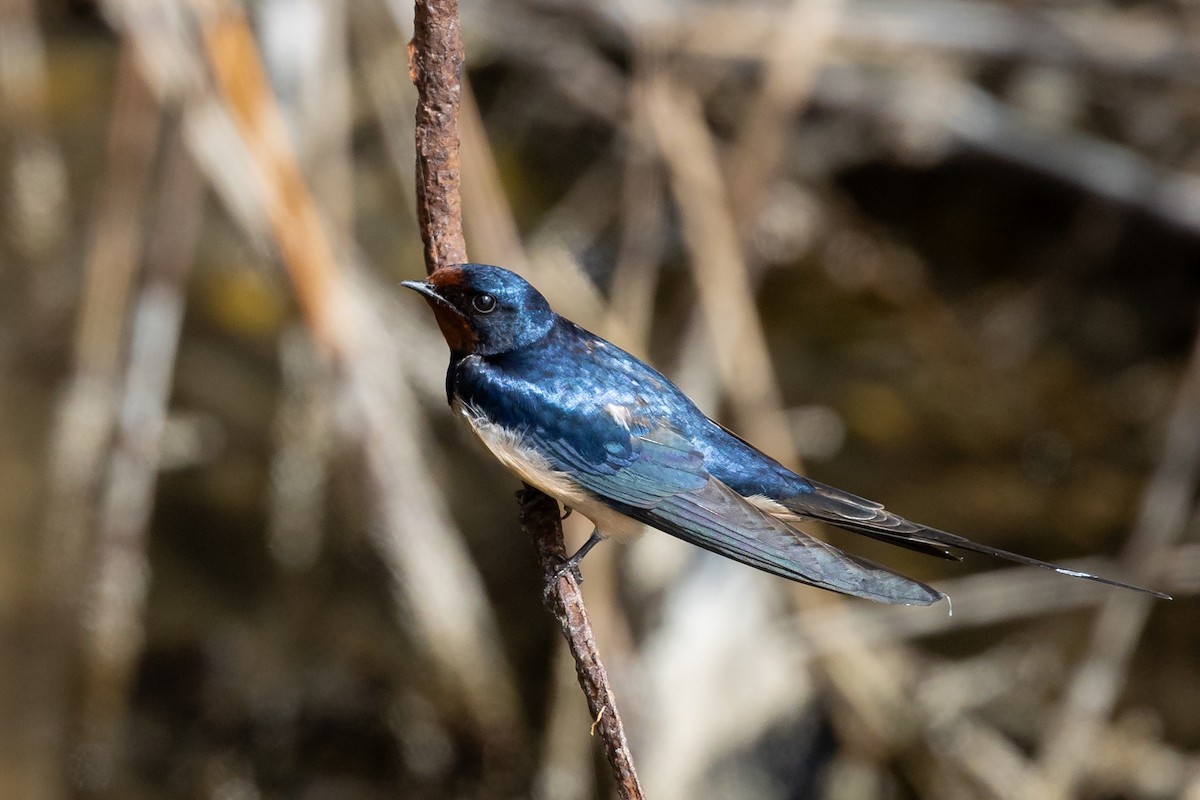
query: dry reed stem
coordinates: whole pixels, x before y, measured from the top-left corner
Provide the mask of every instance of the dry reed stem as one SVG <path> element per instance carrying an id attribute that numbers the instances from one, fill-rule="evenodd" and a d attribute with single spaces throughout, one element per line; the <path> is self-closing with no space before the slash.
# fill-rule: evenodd
<path id="1" fill-rule="evenodd" d="M 782 411 L 782 402 L 735 226 L 729 211 L 727 195 L 714 146 L 696 95 L 661 79 L 647 93 L 648 115 L 661 153 L 668 166 L 669 182 L 681 214 L 683 231 L 708 334 L 722 383 L 729 388 L 739 431 L 754 443 L 770 446 L 778 457 L 781 449 L 791 450 L 792 432 Z M 785 452 L 781 458 L 798 466 Z"/>
<path id="2" fill-rule="evenodd" d="M 278 108 L 260 67 L 256 46 L 242 15 L 227 12 L 205 29 L 209 60 L 229 60 L 213 68 L 255 162 L 263 168 L 271 235 L 291 276 L 314 336 L 338 359 L 346 381 L 343 389 L 356 405 L 371 484 L 386 526 L 376 540 L 392 572 L 398 602 L 413 615 L 424 644 L 449 679 L 463 690 L 465 704 L 497 754 L 511 754 L 519 737 L 511 675 L 492 632 L 491 613 L 477 572 L 469 560 L 435 488 L 424 473 L 417 443 L 421 438 L 412 412 L 417 407 L 400 381 L 387 381 L 387 369 L 372 359 L 388 348 L 386 330 L 373 322 L 372 300 L 341 276 L 313 198 L 301 176 L 289 146 Z"/>
<path id="3" fill-rule="evenodd" d="M 620 212 L 621 238 L 613 274 L 609 319 L 626 327 L 630 341 L 643 352 L 648 352 L 654 308 L 666 233 L 665 175 L 656 154 L 644 96 L 647 85 L 654 81 L 655 61 L 653 55 L 641 55 L 635 62 L 629 89 L 629 119 L 625 127 L 629 151 L 624 168 Z"/>
<path id="4" fill-rule="evenodd" d="M 752 438 L 770 442 L 773 455 L 798 463 L 786 421 L 752 293 L 750 273 L 743 258 L 711 134 L 700 113 L 698 99 L 664 83 L 660 83 L 652 109 L 654 126 L 662 156 L 668 164 L 673 192 L 679 208 L 712 343 L 717 350 L 720 381 L 739 414 L 740 428 Z M 977 784 L 983 783 L 998 797 L 1013 797 L 1012 784 L 997 780 L 997 774 L 974 770 L 967 751 L 943 751 L 938 745 L 939 726 L 932 726 L 927 710 L 907 699 L 904 677 L 912 661 L 903 650 L 869 651 L 856 632 L 854 614 L 843 602 L 831 598 L 824 613 L 836 621 L 824 631 L 835 632 L 841 654 L 819 663 L 820 673 L 833 693 L 843 720 L 843 733 L 870 750 L 897 751 L 922 741 L 922 754 L 948 765 L 955 764 Z M 997 732 L 982 723 L 971 723 L 975 735 L 1018 763 L 1023 757 Z M 806 632 L 818 649 L 827 649 L 821 629 Z M 812 596 L 801 588 L 793 595 L 804 607 Z M 764 418 L 777 420 L 774 433 L 767 433 Z M 1033 774 L 1027 766 L 1021 766 L 1022 774 Z"/>
<path id="5" fill-rule="evenodd" d="M 1092 628 L 1088 650 L 1076 668 L 1054 722 L 1045 733 L 1040 759 L 1050 785 L 1046 799 L 1071 797 L 1095 749 L 1105 718 L 1111 714 L 1128 674 L 1130 662 L 1150 614 L 1161 602 L 1147 595 L 1130 592 L 1112 592 L 1107 595 Z M 1200 478 L 1200 333 L 1193 342 L 1192 353 L 1181 380 L 1164 439 L 1162 456 L 1143 492 L 1134 529 L 1125 545 L 1122 559 L 1133 580 L 1144 582 L 1162 565 L 1171 547 L 1184 535 L 1195 507 L 1194 497 Z"/>
<path id="6" fill-rule="evenodd" d="M 678 204 L 713 348 L 717 350 L 721 383 L 738 413 L 739 427 L 752 440 L 768 443 L 773 456 L 799 464 L 783 411 L 781 398 L 770 359 L 733 220 L 725 199 L 727 194 L 712 139 L 701 115 L 697 98 L 660 83 L 652 104 L 653 123 L 662 156 L 668 164 L 673 193 Z M 821 673 L 846 711 L 848 727 L 867 747 L 891 749 L 909 739 L 917 728 L 920 712 L 905 702 L 903 688 L 895 677 L 903 674 L 904 656 L 899 652 L 868 652 L 860 643 L 829 662 L 821 664 Z M 853 614 L 839 601 L 830 598 L 828 614 L 841 618 L 838 627 L 853 631 Z M 802 603 L 811 600 L 810 590 L 800 589 L 795 595 Z"/>
<path id="7" fill-rule="evenodd" d="M 346 345 L 344 334 L 346 323 L 338 319 L 343 301 L 333 249 L 315 202 L 306 185 L 293 152 L 286 127 L 265 74 L 254 38 L 243 16 L 227 6 L 209 16 L 201 29 L 203 42 L 216 84 L 255 164 L 263 170 L 260 187 L 265 191 L 266 212 L 280 259 L 289 272 L 302 311 L 317 341 L 334 355 Z"/>
<path id="8" fill-rule="evenodd" d="M 130 310 L 129 358 L 119 405 L 118 420 L 100 500 L 100 513 L 96 528 L 96 564 L 86 616 L 87 630 L 84 650 L 81 706 L 78 717 L 85 750 L 97 769 L 107 772 L 120 762 L 128 712 L 127 702 L 144 640 L 144 607 L 150 579 L 147 543 L 161 448 L 184 309 L 186 280 L 194 256 L 203 207 L 203 184 L 180 136 L 176 135 L 157 188 L 154 218 L 150 220 L 143 281 Z M 117 787 L 105 787 L 109 794 Z"/>
<path id="9" fill-rule="evenodd" d="M 416 203 L 415 121 L 412 109 L 416 100 L 416 89 L 407 73 L 410 55 L 404 41 L 411 39 L 411 19 L 387 14 L 384 9 L 367 7 L 353 17 L 353 45 L 359 52 L 359 69 L 387 151 L 388 158 L 403 190 L 402 197 L 406 203 Z M 403 24 L 404 30 L 397 30 Z"/>
<path id="10" fill-rule="evenodd" d="M 0 36 L 5 54 L 0 60 L 0 119 L 4 120 L 11 164 L 3 190 L 5 199 L 4 233 L 19 260 L 24 261 L 32 273 L 31 315 L 39 324 L 53 323 L 67 313 L 70 291 L 75 278 L 64 255 L 71 239 L 70 191 L 62 150 L 51 131 L 51 116 L 48 112 L 48 81 L 46 48 L 39 25 L 36 3 L 31 0 L 3 0 L 0 4 Z"/>
<path id="11" fill-rule="evenodd" d="M 277 40 L 291 33 L 289 26 L 293 17 L 302 13 L 317 14 L 322 23 L 319 29 L 307 32 L 304 38 L 291 37 L 292 46 L 284 50 L 277 47 L 271 50 L 273 58 L 267 66 L 296 77 L 297 82 L 290 102 L 295 114 L 297 135 L 297 159 L 313 194 L 320 199 L 320 210 L 335 250 L 340 255 L 351 250 L 356 216 L 352 132 L 354 121 L 348 30 L 350 13 L 359 5 L 349 0 L 304 0 L 297 4 L 265 5 L 271 12 L 262 22 L 261 38 L 269 36 Z"/>
<path id="12" fill-rule="evenodd" d="M 728 162 L 730 204 L 743 237 L 752 229 L 771 181 L 776 178 L 788 135 L 797 114 L 806 105 L 820 68 L 825 59 L 842 10 L 843 0 L 793 0 L 777 26 L 770 29 L 762 58 L 763 73 L 758 90 L 747 105 Z"/>
<path id="13" fill-rule="evenodd" d="M 1137 18 L 1136 31 L 1131 24 L 1133 16 L 1118 7 L 1081 7 L 1066 3 L 1047 8 L 1045 14 L 1030 14 L 1002 4 L 982 4 L 965 0 L 948 0 L 944 2 L 897 5 L 848 3 L 832 44 L 834 59 L 879 63 L 912 69 L 911 59 L 975 57 L 1021 60 L 1037 65 L 1052 64 L 1075 69 L 1094 69 L 1102 73 L 1135 75 L 1194 86 L 1200 80 L 1195 71 L 1196 55 L 1189 39 L 1178 30 L 1178 20 L 1161 5 L 1148 7 Z M 756 60 L 762 57 L 762 42 L 781 26 L 777 7 L 722 2 L 693 7 L 687 15 L 652 17 L 646 27 L 661 35 L 667 31 L 678 37 L 680 52 L 705 59 Z M 1113 41 L 1138 42 L 1139 47 L 1112 47 Z M 1061 36 L 1061 32 L 1074 31 L 1079 35 Z"/>
<path id="14" fill-rule="evenodd" d="M 462 186 L 462 208 L 471 232 L 471 248 L 480 255 L 483 262 L 503 265 L 529 278 L 530 263 L 502 183 L 498 167 L 470 84 L 464 79 L 459 112 L 461 132 L 461 160 L 465 168 L 466 177 Z"/>
<path id="15" fill-rule="evenodd" d="M 48 80 L 45 44 L 34 0 L 3 0 L 0 4 L 0 37 L 4 53 L 0 60 L 0 119 L 4 120 L 7 162 L 3 176 L 4 213 L 0 225 L 0 237 L 12 249 L 3 269 L 7 276 L 19 273 L 23 261 L 34 291 L 22 299 L 22 316 L 32 321 L 39 347 L 49 339 L 45 335 L 66 313 L 76 281 L 70 261 L 63 257 L 72 242 L 72 219 L 63 154 L 51 131 L 47 96 Z M 32 610 L 13 602 L 4 623 L 19 619 L 14 638 L 6 649 L 23 655 L 0 660 L 0 707 L 22 723 L 0 725 L 0 775 L 8 778 L 6 789 L 14 795 L 38 800 L 55 796 L 61 788 L 61 738 L 66 720 L 63 692 L 66 652 L 75 637 L 73 608 L 62 583 L 37 575 L 29 600 Z M 68 476 L 66 435 L 58 437 L 49 466 L 61 479 Z M 44 552 L 53 560 L 60 556 L 75 563 L 58 573 L 64 577 L 76 574 L 76 554 L 59 554 L 49 545 Z M 19 319 L 6 319 L 6 329 L 14 333 L 22 327 Z M 44 529 L 47 535 L 68 530 L 73 524 L 61 518 L 65 526 Z M 24 569 L 26 565 L 9 562 L 10 568 Z"/>
<path id="16" fill-rule="evenodd" d="M 279 102 L 291 111 L 296 156 L 313 195 L 320 198 L 320 212 L 338 255 L 353 251 L 355 215 L 353 163 L 350 138 L 353 121 L 349 62 L 348 10 L 346 0 L 299 0 L 290 4 L 268 3 L 256 7 L 260 41 L 288 41 L 288 47 L 261 47 L 266 67 L 280 93 Z M 329 483 L 329 461 L 334 443 L 333 400 L 336 384 L 331 363 L 317 351 L 303 325 L 283 330 L 278 346 L 281 377 L 279 406 L 275 417 L 270 471 L 268 545 L 277 562 L 286 569 L 304 572 L 318 560 L 323 539 Z M 293 26 L 294 18 L 308 14 L 320 19 L 320 26 Z"/>
<path id="17" fill-rule="evenodd" d="M 464 80 L 460 116 L 462 135 L 461 159 L 465 169 L 462 204 L 471 235 L 472 248 L 485 257 L 481 260 L 503 264 L 522 274 L 553 302 L 556 311 L 587 327 L 597 327 L 604 319 L 604 300 L 594 285 L 568 255 L 553 247 L 536 250 L 523 244 L 501 180 L 499 170 L 468 82 Z"/>
<path id="18" fill-rule="evenodd" d="M 511 674 L 495 637 L 490 608 L 478 574 L 430 476 L 426 473 L 418 444 L 422 436 L 415 418 L 417 407 L 396 367 L 404 362 L 394 351 L 404 349 L 382 317 L 384 302 L 337 265 L 315 201 L 300 174 L 275 96 L 265 79 L 257 47 L 244 17 L 232 4 L 173 1 L 168 15 L 145 14 L 137 4 L 112 1 L 113 17 L 137 42 L 141 66 L 163 103 L 181 102 L 189 146 L 207 177 L 253 241 L 275 249 L 293 282 L 302 312 L 316 339 L 340 367 L 341 393 L 357 416 L 354 432 L 363 451 L 379 524 L 372 528 L 384 561 L 389 567 L 403 623 L 413 628 L 414 637 L 435 665 L 430 674 L 457 687 L 491 754 L 512 754 L 521 735 Z M 491 762 L 484 772 L 494 776 L 499 765 Z"/>
<path id="19" fill-rule="evenodd" d="M 130 40 L 122 42 L 114 106 L 110 120 L 103 189 L 91 222 L 82 301 L 78 318 L 74 367 L 58 410 L 59 417 L 50 451 L 50 502 L 42 548 L 39 608 L 46 616 L 46 638 L 39 659 L 45 661 L 33 696 L 39 698 L 36 714 L 47 717 L 41 729 L 53 740 L 47 749 L 60 771 L 66 761 L 61 749 L 72 740 L 71 722 L 67 718 L 73 668 L 80 666 L 76 659 L 88 651 L 86 639 L 92 632 L 81 632 L 80 623 L 120 613 L 121 596 L 104 592 L 106 568 L 125 554 L 105 545 L 94 533 L 97 497 L 109 458 L 120 400 L 121 363 L 124 356 L 131 290 L 140 259 L 145 195 L 150 185 L 161 115 L 149 90 L 136 69 Z"/>

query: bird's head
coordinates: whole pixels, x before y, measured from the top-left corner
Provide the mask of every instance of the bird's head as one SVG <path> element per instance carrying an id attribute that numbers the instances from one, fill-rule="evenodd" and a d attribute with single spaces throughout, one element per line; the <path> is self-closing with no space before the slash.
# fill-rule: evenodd
<path id="1" fill-rule="evenodd" d="M 402 285 L 422 294 L 434 312 L 440 328 L 452 352 L 458 354 L 493 355 L 511 351 L 538 341 L 548 333 L 556 318 L 545 298 L 531 285 L 515 273 L 499 267 L 469 263 L 442 267 L 431 274 L 427 281 L 403 281 Z"/>

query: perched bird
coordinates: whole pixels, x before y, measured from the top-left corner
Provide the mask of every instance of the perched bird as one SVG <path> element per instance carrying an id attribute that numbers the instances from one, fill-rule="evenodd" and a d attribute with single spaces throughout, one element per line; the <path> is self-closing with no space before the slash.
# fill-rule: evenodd
<path id="1" fill-rule="evenodd" d="M 635 537 L 647 525 L 734 560 L 798 582 L 883 603 L 929 605 L 943 596 L 935 589 L 810 537 L 794 526 L 806 520 L 816 520 L 909 549 L 944 558 L 958 559 L 948 548 L 973 551 L 1162 597 L 1166 595 L 993 548 L 895 516 L 879 504 L 796 474 L 707 417 L 665 376 L 635 357 L 555 313 L 535 288 L 511 271 L 478 263 L 439 268 L 425 282 L 405 281 L 403 285 L 424 295 L 451 350 L 445 388 L 450 404 L 503 466 L 596 524 L 591 538 L 567 563 L 573 567 L 603 537 Z"/>

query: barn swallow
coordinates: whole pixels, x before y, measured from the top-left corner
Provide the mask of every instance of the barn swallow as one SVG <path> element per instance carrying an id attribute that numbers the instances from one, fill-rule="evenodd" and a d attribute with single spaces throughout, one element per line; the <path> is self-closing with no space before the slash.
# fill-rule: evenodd
<path id="1" fill-rule="evenodd" d="M 647 525 L 720 555 L 801 583 L 889 604 L 930 605 L 944 596 L 931 587 L 833 547 L 800 531 L 795 525 L 811 519 L 929 555 L 958 560 L 952 550 L 968 550 L 1165 598 L 1161 593 L 1039 561 L 906 520 L 877 503 L 795 474 L 707 416 L 665 376 L 630 354 L 555 313 L 535 288 L 510 270 L 478 263 L 438 268 L 425 282 L 406 281 L 401 284 L 424 295 L 451 350 L 446 385 L 448 402 L 490 452 L 517 476 L 588 518 L 596 527 L 589 541 L 567 561 L 572 568 L 602 538 L 631 538 Z"/>

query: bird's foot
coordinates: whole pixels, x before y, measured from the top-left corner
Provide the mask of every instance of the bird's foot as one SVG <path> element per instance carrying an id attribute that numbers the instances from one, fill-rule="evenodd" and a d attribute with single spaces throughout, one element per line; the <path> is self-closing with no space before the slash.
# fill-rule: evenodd
<path id="1" fill-rule="evenodd" d="M 555 587 L 561 578 L 569 574 L 574 578 L 576 585 L 581 585 L 584 581 L 579 565 L 585 555 L 602 539 L 598 530 L 594 530 L 587 542 L 568 558 L 564 555 L 556 557 L 559 562 L 548 575 L 544 592 L 544 596 L 547 600 L 552 594 Z"/>
<path id="2" fill-rule="evenodd" d="M 559 556 L 555 559 L 559 562 L 548 573 L 543 589 L 543 602 L 549 606 L 554 606 L 554 601 L 560 581 L 564 577 L 571 576 L 577 586 L 583 584 L 583 578 L 578 561 L 572 557 Z"/>
<path id="3" fill-rule="evenodd" d="M 579 558 L 561 556 L 558 560 L 559 562 L 550 574 L 551 581 L 555 581 L 569 574 L 574 577 L 576 584 L 583 584 L 583 578 L 579 564 Z"/>

